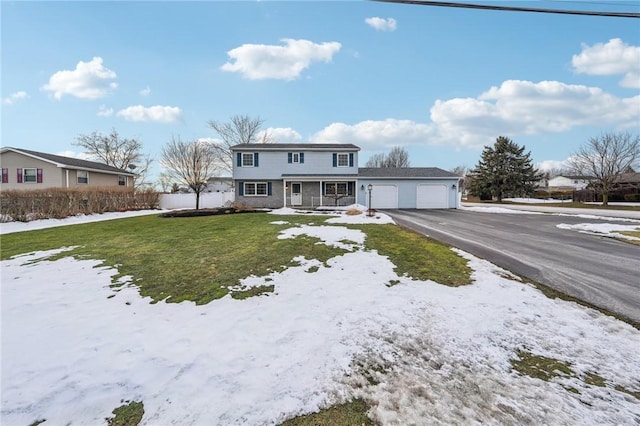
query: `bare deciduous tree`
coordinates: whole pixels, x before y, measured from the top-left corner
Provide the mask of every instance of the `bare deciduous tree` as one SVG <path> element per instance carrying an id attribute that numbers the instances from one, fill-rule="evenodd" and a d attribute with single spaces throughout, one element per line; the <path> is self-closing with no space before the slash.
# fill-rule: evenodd
<path id="1" fill-rule="evenodd" d="M 459 165 L 450 170 L 451 172 L 461 177 L 459 184 L 460 189 L 462 193 L 465 193 L 470 183 L 471 178 L 468 175 L 470 171 L 469 167 L 463 165 Z"/>
<path id="2" fill-rule="evenodd" d="M 597 137 L 590 138 L 569 160 L 571 168 L 579 175 L 595 177 L 594 187 L 602 196 L 602 206 L 608 205 L 608 198 L 611 187 L 618 175 L 636 166 L 640 159 L 640 137 L 625 133 L 604 133 Z"/>
<path id="3" fill-rule="evenodd" d="M 273 142 L 272 135 L 265 131 L 260 135 L 263 125 L 265 121 L 259 117 L 252 118 L 247 115 L 235 115 L 227 122 L 221 122 L 210 120 L 207 124 L 219 135 L 220 141 L 214 145 L 214 148 L 221 166 L 231 174 L 233 167 L 233 156 L 231 151 L 231 147 L 238 144 L 259 143 L 269 143 Z"/>
<path id="4" fill-rule="evenodd" d="M 145 179 L 151 165 L 152 161 L 150 157 L 143 154 L 141 142 L 134 138 L 121 138 L 116 130 L 112 129 L 111 133 L 106 135 L 96 132 L 84 135 L 79 135 L 76 142 L 74 144 L 83 148 L 85 153 L 94 160 L 123 170 L 127 170 L 136 175 L 134 185 L 136 187 L 140 187 L 147 184 Z"/>
<path id="5" fill-rule="evenodd" d="M 184 142 L 175 138 L 166 144 L 162 151 L 161 165 L 165 168 L 168 175 L 188 186 L 196 195 L 196 209 L 199 209 L 200 203 L 200 194 L 206 187 L 209 179 L 216 176 L 218 170 L 215 151 L 210 143 L 199 141 Z"/>
<path id="6" fill-rule="evenodd" d="M 410 166 L 409 155 L 405 148 L 403 148 L 395 145 L 387 155 L 380 153 L 372 155 L 366 163 L 364 167 L 377 167 L 400 168 L 405 168 Z"/>

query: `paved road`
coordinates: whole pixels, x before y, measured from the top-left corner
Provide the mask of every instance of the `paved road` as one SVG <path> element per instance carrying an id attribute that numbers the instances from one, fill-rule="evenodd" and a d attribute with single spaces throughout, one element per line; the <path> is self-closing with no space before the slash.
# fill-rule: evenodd
<path id="1" fill-rule="evenodd" d="M 460 210 L 390 210 L 386 212 L 399 224 L 466 251 L 522 276 L 529 278 L 594 305 L 625 316 L 640 324 L 640 247 L 608 238 L 580 233 L 574 230 L 559 229 L 556 225 L 562 223 L 572 224 L 593 222 L 603 224 L 603 219 L 588 219 L 577 217 L 535 213 L 499 214 Z"/>

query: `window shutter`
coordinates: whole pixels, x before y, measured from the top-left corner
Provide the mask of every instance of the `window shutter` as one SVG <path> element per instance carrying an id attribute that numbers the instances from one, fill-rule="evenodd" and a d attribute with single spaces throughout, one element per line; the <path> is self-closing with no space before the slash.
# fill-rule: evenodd
<path id="1" fill-rule="evenodd" d="M 23 183 L 23 172 L 21 168 L 18 168 L 17 171 L 17 183 Z"/>
<path id="2" fill-rule="evenodd" d="M 292 157 L 293 155 L 290 151 L 288 154 L 288 163 L 292 163 Z"/>
<path id="3" fill-rule="evenodd" d="M 299 161 L 300 163 L 304 163 L 304 153 L 301 152 L 299 155 Z"/>
<path id="4" fill-rule="evenodd" d="M 242 167 L 242 153 L 238 152 L 237 155 L 237 165 L 238 167 Z"/>
<path id="5" fill-rule="evenodd" d="M 337 167 L 337 153 L 333 153 L 333 167 Z"/>
<path id="6" fill-rule="evenodd" d="M 244 194 L 244 183 L 239 183 L 238 185 L 239 196 L 243 196 Z"/>
<path id="7" fill-rule="evenodd" d="M 272 195 L 272 182 L 267 182 L 267 195 L 270 196 Z"/>
<path id="8" fill-rule="evenodd" d="M 353 153 L 349 153 L 349 167 L 353 167 L 354 165 L 354 155 Z"/>
<path id="9" fill-rule="evenodd" d="M 2 168 L 2 183 L 8 183 L 8 168 Z"/>
<path id="10" fill-rule="evenodd" d="M 259 153 L 255 152 L 257 153 L 254 153 L 254 167 L 258 167 L 259 165 Z"/>
<path id="11" fill-rule="evenodd" d="M 43 183 L 43 169 L 38 168 L 37 171 L 37 183 Z"/>

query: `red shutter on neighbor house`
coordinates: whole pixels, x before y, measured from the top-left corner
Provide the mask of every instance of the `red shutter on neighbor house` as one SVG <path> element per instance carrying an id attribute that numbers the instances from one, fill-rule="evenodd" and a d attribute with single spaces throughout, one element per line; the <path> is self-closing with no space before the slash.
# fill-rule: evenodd
<path id="1" fill-rule="evenodd" d="M 23 181 L 23 170 L 20 168 L 18 168 L 17 171 L 17 183 L 22 183 Z"/>
<path id="2" fill-rule="evenodd" d="M 43 169 L 38 168 L 37 171 L 37 183 L 42 183 L 43 181 Z"/>
<path id="3" fill-rule="evenodd" d="M 8 183 L 8 168 L 2 168 L 2 183 Z"/>

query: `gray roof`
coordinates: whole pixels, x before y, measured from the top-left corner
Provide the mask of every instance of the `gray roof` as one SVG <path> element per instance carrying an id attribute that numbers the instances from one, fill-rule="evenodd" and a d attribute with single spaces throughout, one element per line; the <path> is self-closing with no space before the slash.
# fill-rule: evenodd
<path id="1" fill-rule="evenodd" d="M 435 167 L 410 167 L 404 168 L 387 167 L 383 168 L 358 168 L 358 178 L 461 178 L 454 173 Z"/>
<path id="2" fill-rule="evenodd" d="M 309 151 L 322 151 L 341 150 L 360 151 L 359 147 L 353 144 L 313 143 L 246 143 L 244 144 L 238 144 L 231 147 L 231 150 L 250 150 L 254 151 L 257 150 L 261 151 L 270 150 L 286 150 Z"/>
<path id="3" fill-rule="evenodd" d="M 98 170 L 107 173 L 113 173 L 124 174 L 134 176 L 135 174 L 128 171 L 107 165 L 107 164 L 91 161 L 75 158 L 56 155 L 18 148 L 7 147 L 2 149 L 2 151 L 11 151 L 21 153 L 35 157 L 45 161 L 52 162 L 69 168 L 86 169 Z"/>

